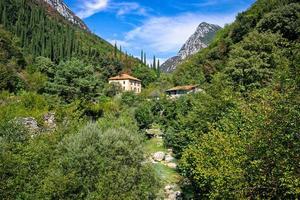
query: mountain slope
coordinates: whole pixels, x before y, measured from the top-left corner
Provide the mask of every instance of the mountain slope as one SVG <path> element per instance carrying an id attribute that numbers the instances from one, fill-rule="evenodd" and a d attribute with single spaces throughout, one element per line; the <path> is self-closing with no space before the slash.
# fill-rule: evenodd
<path id="1" fill-rule="evenodd" d="M 45 1 L 47 3 L 60 14 L 66 19 L 72 23 L 78 26 L 84 30 L 89 30 L 86 24 L 70 10 L 66 4 L 61 0 L 42 0 Z"/>
<path id="2" fill-rule="evenodd" d="M 115 66 L 120 66 L 119 69 L 129 66 L 137 65 L 139 61 L 131 56 L 126 55 L 113 47 L 110 43 L 95 35 L 87 31 L 86 25 L 69 10 L 66 5 L 59 0 L 47 0 L 47 2 L 43 0 L 2 0 L 0 3 L 0 23 L 4 30 L 9 31 L 19 39 L 19 47 L 23 48 L 23 53 L 35 57 L 41 56 L 49 58 L 56 63 L 76 57 L 90 64 L 99 65 L 103 68 Z"/>
<path id="3" fill-rule="evenodd" d="M 167 72 L 171 72 L 175 70 L 178 64 L 180 64 L 182 60 L 196 53 L 200 50 L 207 47 L 212 40 L 216 33 L 221 27 L 217 25 L 209 24 L 205 22 L 202 22 L 198 27 L 196 31 L 187 41 L 182 47 L 178 53 L 177 56 L 175 56 L 167 60 L 161 67 L 162 71 Z"/>

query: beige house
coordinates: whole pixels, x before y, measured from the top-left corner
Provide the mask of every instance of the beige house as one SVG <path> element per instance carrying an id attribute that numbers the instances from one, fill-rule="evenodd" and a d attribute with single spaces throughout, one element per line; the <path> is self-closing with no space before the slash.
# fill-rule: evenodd
<path id="1" fill-rule="evenodd" d="M 192 93 L 195 93 L 203 91 L 203 90 L 198 87 L 198 85 L 188 85 L 184 86 L 177 86 L 166 91 L 166 94 L 172 98 L 176 98 L 181 96 L 184 95 Z"/>
<path id="2" fill-rule="evenodd" d="M 109 78 L 109 83 L 118 83 L 120 84 L 123 91 L 132 91 L 136 93 L 141 93 L 142 87 L 141 82 L 142 81 L 125 73 L 122 74 L 117 76 Z"/>

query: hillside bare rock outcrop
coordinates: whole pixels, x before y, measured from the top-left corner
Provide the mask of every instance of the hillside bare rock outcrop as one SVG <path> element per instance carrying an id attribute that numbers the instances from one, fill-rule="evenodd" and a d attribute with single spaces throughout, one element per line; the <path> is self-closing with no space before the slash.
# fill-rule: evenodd
<path id="1" fill-rule="evenodd" d="M 41 0 L 47 3 L 49 5 L 68 21 L 84 30 L 89 31 L 89 30 L 86 24 L 77 16 L 74 13 L 63 1 L 64 0 Z"/>
<path id="2" fill-rule="evenodd" d="M 190 56 L 198 52 L 202 49 L 207 47 L 213 39 L 216 33 L 221 27 L 217 25 L 211 24 L 204 22 L 202 22 L 198 27 L 194 34 L 190 37 L 182 47 L 176 56 L 172 57 L 162 64 L 161 69 L 163 71 L 168 73 L 174 71 L 179 64 L 185 59 Z"/>

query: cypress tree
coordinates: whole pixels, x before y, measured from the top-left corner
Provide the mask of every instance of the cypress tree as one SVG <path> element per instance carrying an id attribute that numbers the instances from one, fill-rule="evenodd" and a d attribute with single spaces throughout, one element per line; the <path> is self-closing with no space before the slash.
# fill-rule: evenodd
<path id="1" fill-rule="evenodd" d="M 3 27 L 7 27 L 7 21 L 8 21 L 6 12 L 6 8 L 5 5 L 3 10 L 1 20 L 2 18 L 1 23 L 5 26 Z"/>
<path id="2" fill-rule="evenodd" d="M 144 53 L 142 49 L 141 51 L 141 56 L 140 59 L 142 63 L 143 61 L 143 57 Z"/>
<path id="3" fill-rule="evenodd" d="M 156 58 L 157 57 L 153 56 L 153 65 L 152 66 L 155 71 L 156 69 Z"/>
<path id="4" fill-rule="evenodd" d="M 146 53 L 144 53 L 144 64 L 147 65 L 147 60 Z"/>
<path id="5" fill-rule="evenodd" d="M 115 41 L 114 48 L 114 58 L 117 59 L 117 43 Z"/>
<path id="6" fill-rule="evenodd" d="M 160 60 L 158 58 L 157 67 L 157 76 L 160 77 Z"/>

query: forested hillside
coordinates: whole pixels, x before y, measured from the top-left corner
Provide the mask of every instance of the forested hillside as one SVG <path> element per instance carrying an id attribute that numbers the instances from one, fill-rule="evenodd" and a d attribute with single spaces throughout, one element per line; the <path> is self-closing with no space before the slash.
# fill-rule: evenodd
<path id="1" fill-rule="evenodd" d="M 220 31 L 212 44 L 179 66 L 172 76 L 173 85 L 190 84 L 199 84 L 205 92 L 182 97 L 175 101 L 170 101 L 166 99 L 140 106 L 137 110 L 136 117 L 141 127 L 147 127 L 154 123 L 160 124 L 166 132 L 165 143 L 176 151 L 179 162 L 179 171 L 187 179 L 183 182 L 184 198 L 189 199 L 298 199 L 300 195 L 300 170 L 299 166 L 300 144 L 299 136 L 300 126 L 300 81 L 300 28 L 300 5 L 298 1 L 288 0 L 258 0 L 250 9 L 238 15 L 235 22 Z"/>
<path id="2" fill-rule="evenodd" d="M 35 0 L 24 1 L 26 0 L 4 0 L 0 2 L 0 21 L 3 29 L 7 31 L 6 36 L 10 33 L 13 38 L 15 45 L 21 49 L 28 66 L 34 62 L 36 57 L 40 56 L 48 58 L 56 64 L 62 61 L 70 60 L 72 58 L 78 58 L 85 63 L 94 65 L 100 73 L 105 74 L 104 78 L 108 78 L 108 76 L 116 74 L 123 70 L 130 71 L 134 68 L 138 68 L 141 64 L 147 74 L 147 68 L 144 66 L 136 59 L 126 53 L 121 52 L 117 46 L 113 46 L 104 40 L 71 24 L 50 7 L 43 1 Z M 141 74 L 135 74 L 138 76 Z"/>

